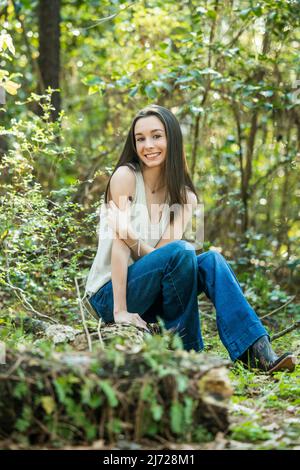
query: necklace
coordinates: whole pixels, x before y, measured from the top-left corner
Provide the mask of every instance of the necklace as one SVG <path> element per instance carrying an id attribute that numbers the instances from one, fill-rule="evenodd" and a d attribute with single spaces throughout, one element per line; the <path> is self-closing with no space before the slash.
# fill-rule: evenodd
<path id="1" fill-rule="evenodd" d="M 145 183 L 145 184 L 151 192 L 153 194 L 155 194 L 158 190 L 163 188 L 165 185 L 163 185 L 157 188 L 152 190 L 146 182 Z"/>

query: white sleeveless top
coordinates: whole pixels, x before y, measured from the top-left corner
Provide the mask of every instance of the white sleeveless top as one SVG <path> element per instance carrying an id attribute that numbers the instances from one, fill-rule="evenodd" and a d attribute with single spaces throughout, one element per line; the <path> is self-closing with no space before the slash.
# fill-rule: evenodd
<path id="1" fill-rule="evenodd" d="M 136 186 L 135 195 L 131 204 L 131 225 L 141 240 L 153 247 L 158 243 L 166 228 L 169 221 L 169 206 L 167 203 L 163 205 L 163 209 L 159 223 L 155 224 L 151 223 L 147 206 L 146 195 L 144 181 L 140 166 L 138 164 L 136 169 L 133 170 L 136 178 Z M 87 278 L 85 295 L 89 297 L 95 293 L 106 283 L 111 280 L 111 255 L 113 239 L 113 233 L 108 224 L 107 219 L 107 205 L 103 203 L 100 209 L 100 223 L 98 245 L 98 249 L 91 268 Z M 128 267 L 135 262 L 130 254 L 128 262 Z"/>

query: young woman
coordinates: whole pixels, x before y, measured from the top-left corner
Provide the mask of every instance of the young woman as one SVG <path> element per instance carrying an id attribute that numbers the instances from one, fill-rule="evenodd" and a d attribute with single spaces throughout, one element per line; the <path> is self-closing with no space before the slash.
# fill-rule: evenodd
<path id="1" fill-rule="evenodd" d="M 133 120 L 123 151 L 105 191 L 105 204 L 100 217 L 100 230 L 98 250 L 87 280 L 86 293 L 89 303 L 98 316 L 106 322 L 126 322 L 147 329 L 147 322 L 155 322 L 160 316 L 166 328 L 176 330 L 182 338 L 184 349 L 199 351 L 203 349 L 197 300 L 197 296 L 204 291 L 216 308 L 218 333 L 233 362 L 238 359 L 246 364 L 269 372 L 284 369 L 294 370 L 294 357 L 288 352 L 279 357 L 272 350 L 267 332 L 246 299 L 232 269 L 217 251 L 209 251 L 197 256 L 193 245 L 185 240 L 185 230 L 198 201 L 195 188 L 189 175 L 183 147 L 182 133 L 178 121 L 171 111 L 161 106 L 151 105 L 140 111 Z M 170 208 L 176 207 L 171 213 Z"/>

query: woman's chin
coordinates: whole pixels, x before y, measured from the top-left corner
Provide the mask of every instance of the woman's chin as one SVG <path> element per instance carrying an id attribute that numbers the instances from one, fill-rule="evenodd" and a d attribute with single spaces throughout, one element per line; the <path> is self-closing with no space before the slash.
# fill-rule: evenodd
<path id="1" fill-rule="evenodd" d="M 142 160 L 144 164 L 145 165 L 150 168 L 152 167 L 156 167 L 161 166 L 164 162 L 164 160 L 158 159 L 156 160 Z"/>

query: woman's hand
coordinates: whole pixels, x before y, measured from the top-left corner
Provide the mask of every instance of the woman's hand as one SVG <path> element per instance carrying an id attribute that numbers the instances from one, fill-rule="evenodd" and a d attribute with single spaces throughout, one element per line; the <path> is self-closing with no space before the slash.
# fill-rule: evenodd
<path id="1" fill-rule="evenodd" d="M 115 323 L 121 323 L 132 324 L 145 330 L 149 332 L 150 332 L 147 326 L 147 323 L 141 318 L 139 314 L 135 313 L 130 313 L 126 310 L 122 310 L 124 311 L 114 312 L 114 317 Z"/>
<path id="2" fill-rule="evenodd" d="M 113 201 L 109 201 L 109 206 L 108 210 L 107 219 L 109 225 L 120 238 L 123 239 L 128 237 L 128 233 L 131 227 L 130 222 L 131 201 L 127 198 L 126 204 L 124 210 L 120 210 Z"/>

